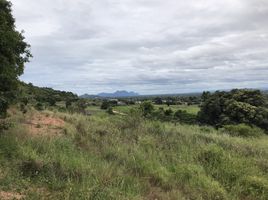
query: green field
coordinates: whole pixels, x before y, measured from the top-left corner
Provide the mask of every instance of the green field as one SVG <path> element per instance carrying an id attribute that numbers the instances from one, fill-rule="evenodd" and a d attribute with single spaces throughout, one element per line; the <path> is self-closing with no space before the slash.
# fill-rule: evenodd
<path id="1" fill-rule="evenodd" d="M 234 199 L 249 199 L 264 200 L 268 199 L 268 137 L 264 135 L 256 138 L 248 138 L 234 137 L 210 127 L 204 127 L 185 125 L 176 125 L 166 122 L 153 121 L 147 120 L 135 113 L 127 116 L 109 115 L 95 107 L 96 115 L 88 116 L 47 111 L 40 112 L 33 110 L 24 115 L 15 109 L 11 112 L 8 120 L 15 125 L 0 136 L 0 192 L 20 195 L 25 199 L 121 199 L 201 199 L 207 200 Z M 129 107 L 116 107 L 127 113 Z M 192 113 L 195 108 L 191 108 Z"/>
<path id="2" fill-rule="evenodd" d="M 184 110 L 189 113 L 193 114 L 197 114 L 200 109 L 198 105 L 193 105 L 189 106 L 185 105 L 172 105 L 168 106 L 164 104 L 162 105 L 154 105 L 155 109 L 164 108 L 165 110 L 170 108 L 171 109 L 175 112 L 178 110 Z M 130 110 L 130 109 L 134 109 L 139 107 L 139 105 L 134 105 L 130 106 L 118 106 L 113 109 L 124 113 L 128 113 Z"/>

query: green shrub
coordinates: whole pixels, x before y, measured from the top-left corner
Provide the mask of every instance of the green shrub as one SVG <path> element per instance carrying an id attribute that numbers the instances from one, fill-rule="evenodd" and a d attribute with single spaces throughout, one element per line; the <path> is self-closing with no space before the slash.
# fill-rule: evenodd
<path id="1" fill-rule="evenodd" d="M 114 108 L 110 107 L 107 109 L 107 113 L 111 115 L 113 115 L 114 114 L 113 109 Z"/>
<path id="2" fill-rule="evenodd" d="M 179 110 L 175 112 L 174 117 L 176 119 L 180 122 L 182 123 L 191 124 L 195 124 L 197 122 L 196 117 L 196 115 L 192 114 L 182 110 Z"/>
<path id="3" fill-rule="evenodd" d="M 101 109 L 105 110 L 109 108 L 110 107 L 110 103 L 106 100 L 104 100 L 101 105 Z"/>
<path id="4" fill-rule="evenodd" d="M 229 134 L 233 136 L 250 137 L 255 137 L 260 136 L 264 134 L 263 130 L 257 127 L 251 126 L 244 124 L 239 124 L 235 125 L 225 125 L 221 130 L 224 132 Z"/>
<path id="5" fill-rule="evenodd" d="M 144 117 L 145 115 L 146 117 L 150 115 L 151 115 L 154 110 L 154 107 L 151 101 L 145 101 L 140 105 L 140 109 Z"/>
<path id="6" fill-rule="evenodd" d="M 39 102 L 35 105 L 35 109 L 39 111 L 43 111 L 44 109 L 44 105 L 40 102 Z"/>

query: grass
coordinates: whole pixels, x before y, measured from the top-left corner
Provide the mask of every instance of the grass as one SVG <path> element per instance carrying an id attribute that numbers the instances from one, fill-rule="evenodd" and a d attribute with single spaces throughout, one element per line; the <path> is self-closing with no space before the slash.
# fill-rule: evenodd
<path id="1" fill-rule="evenodd" d="M 185 105 L 172 105 L 168 106 L 165 104 L 161 105 L 154 105 L 155 109 L 164 108 L 165 110 L 170 108 L 171 109 L 175 112 L 178 110 L 182 110 L 187 112 L 191 114 L 196 114 L 198 113 L 200 109 L 198 105 L 189 105 L 191 106 Z M 129 106 L 118 106 L 114 108 L 116 110 L 125 113 L 129 113 L 131 109 L 134 109 L 139 107 L 139 105 L 133 105 Z"/>
<path id="2" fill-rule="evenodd" d="M 263 200 L 268 199 L 268 137 L 264 135 L 249 138 L 232 136 L 223 130 L 218 131 L 210 127 L 204 127 L 185 125 L 175 125 L 171 123 L 145 120 L 135 112 L 128 116 L 110 115 L 104 113 L 91 116 L 43 111 L 44 115 L 65 120 L 64 135 L 57 137 L 42 136 L 34 137 L 28 134 L 28 130 L 23 124 L 25 118 L 35 115 L 37 111 L 30 110 L 26 115 L 18 112 L 9 119 L 13 124 L 12 128 L 0 135 L 0 191 L 15 192 L 25 195 L 25 199 L 141 199 L 204 199 L 208 200 L 235 199 L 250 199 Z"/>

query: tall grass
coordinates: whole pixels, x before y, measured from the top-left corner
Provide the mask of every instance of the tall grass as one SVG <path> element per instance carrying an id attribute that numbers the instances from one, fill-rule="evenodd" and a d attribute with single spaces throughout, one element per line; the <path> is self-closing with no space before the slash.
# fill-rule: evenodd
<path id="1" fill-rule="evenodd" d="M 47 199 L 209 199 L 268 199 L 268 138 L 264 135 L 257 138 L 250 138 L 236 137 L 209 127 L 182 125 L 145 120 L 139 113 L 133 111 L 131 115 L 123 116 L 98 115 L 89 117 L 77 114 L 53 113 L 44 112 L 55 117 L 59 117 L 65 121 L 64 134 L 60 137 L 33 137 L 27 134 L 27 129 L 21 124 L 24 119 L 13 116 L 15 126 L 0 136 L 0 170 L 7 172 L 0 176 L 0 191 L 18 191 L 26 196 L 26 199 L 39 199 L 43 197 Z"/>

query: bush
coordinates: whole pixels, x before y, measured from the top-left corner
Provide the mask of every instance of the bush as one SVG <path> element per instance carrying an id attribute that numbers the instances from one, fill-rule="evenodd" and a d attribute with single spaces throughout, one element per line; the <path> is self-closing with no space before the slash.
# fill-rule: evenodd
<path id="1" fill-rule="evenodd" d="M 104 101 L 103 101 L 101 105 L 101 109 L 105 110 L 109 108 L 110 106 L 109 102 L 106 100 Z"/>
<path id="2" fill-rule="evenodd" d="M 35 109 L 39 111 L 45 110 L 44 109 L 44 107 L 42 103 L 40 102 L 39 102 L 35 105 Z"/>
<path id="3" fill-rule="evenodd" d="M 264 134 L 263 130 L 257 127 L 252 127 L 248 125 L 244 124 L 238 124 L 236 125 L 226 125 L 221 129 L 222 131 L 227 133 L 233 136 L 250 137 L 255 137 L 260 136 Z"/>
<path id="4" fill-rule="evenodd" d="M 114 108 L 110 107 L 107 109 L 107 113 L 113 115 L 114 114 L 113 109 Z"/>
<path id="5" fill-rule="evenodd" d="M 154 107 L 151 101 L 145 101 L 140 105 L 140 109 L 142 112 L 143 116 L 147 116 L 151 115 L 154 110 Z"/>
<path id="6" fill-rule="evenodd" d="M 179 110 L 175 112 L 174 117 L 176 119 L 182 123 L 191 124 L 195 124 L 197 122 L 196 117 L 196 115 L 190 113 L 186 113 L 188 112 L 181 110 Z"/>

